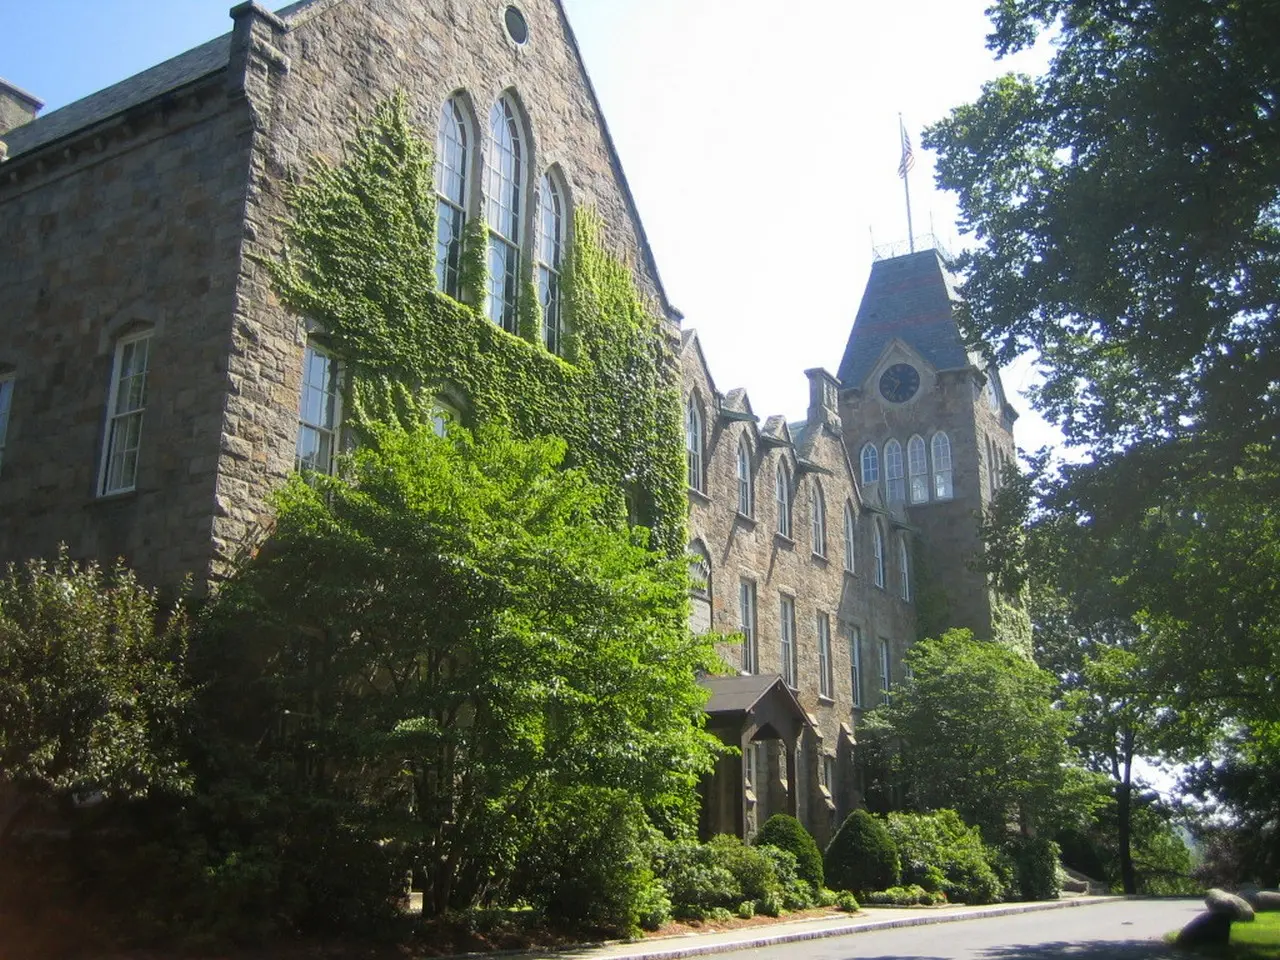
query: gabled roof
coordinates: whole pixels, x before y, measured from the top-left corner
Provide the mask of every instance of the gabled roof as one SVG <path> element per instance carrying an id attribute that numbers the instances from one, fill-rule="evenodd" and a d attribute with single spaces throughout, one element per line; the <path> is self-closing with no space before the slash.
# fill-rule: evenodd
<path id="1" fill-rule="evenodd" d="M 871 373 L 887 345 L 895 338 L 910 346 L 937 370 L 963 369 L 971 363 L 953 311 L 954 286 L 938 251 L 930 250 L 874 262 L 838 372 L 838 378 L 844 388 L 859 388 Z"/>
<path id="2" fill-rule="evenodd" d="M 809 723 L 808 716 L 793 693 L 778 674 L 702 677 L 698 683 L 712 694 L 704 709 L 708 714 L 717 715 L 740 713 L 750 713 L 765 697 L 770 695 L 781 698 L 791 712 L 805 723 Z"/>
<path id="3" fill-rule="evenodd" d="M 29 152 L 84 128 L 100 122 L 188 84 L 228 65 L 231 35 L 227 33 L 129 78 L 12 129 L 3 136 L 10 158 Z"/>

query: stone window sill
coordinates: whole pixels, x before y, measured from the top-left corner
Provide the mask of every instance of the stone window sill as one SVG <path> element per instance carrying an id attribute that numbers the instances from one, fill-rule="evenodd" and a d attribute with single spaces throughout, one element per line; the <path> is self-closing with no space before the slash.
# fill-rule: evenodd
<path id="1" fill-rule="evenodd" d="M 775 532 L 775 541 L 789 549 L 794 549 L 796 545 L 796 541 L 790 537 L 780 532 Z"/>
<path id="2" fill-rule="evenodd" d="M 811 553 L 811 559 L 824 567 L 828 565 L 829 560 L 826 554 L 815 551 Z"/>
<path id="3" fill-rule="evenodd" d="M 700 502 L 704 505 L 710 505 L 712 501 L 708 494 L 703 491 L 693 487 L 688 487 L 687 491 L 690 497 L 695 500 Z"/>
<path id="4" fill-rule="evenodd" d="M 754 529 L 757 522 L 755 518 L 739 511 L 735 513 L 735 522 L 749 529 Z"/>
<path id="5" fill-rule="evenodd" d="M 834 698 L 830 696 L 819 694 L 818 699 L 820 705 L 829 706 L 834 706 L 835 702 Z"/>

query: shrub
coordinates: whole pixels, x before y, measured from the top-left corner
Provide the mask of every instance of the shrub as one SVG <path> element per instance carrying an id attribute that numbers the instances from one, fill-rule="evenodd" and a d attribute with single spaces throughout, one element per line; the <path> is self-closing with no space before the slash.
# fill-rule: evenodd
<path id="1" fill-rule="evenodd" d="M 777 870 L 773 860 L 761 849 L 748 846 L 734 835 L 718 835 L 709 842 L 713 861 L 730 872 L 736 880 L 743 898 L 754 901 L 781 890 Z"/>
<path id="2" fill-rule="evenodd" d="M 819 907 L 830 907 L 836 904 L 837 896 L 836 892 L 826 887 L 820 887 L 815 894 L 815 905 Z"/>
<path id="3" fill-rule="evenodd" d="M 1018 894 L 1019 898 L 1025 900 L 1049 900 L 1058 899 L 1061 889 L 1058 870 L 1059 846 L 1053 841 L 1044 837 L 1029 838 L 1020 836 L 1009 844 L 1009 852 L 1013 861 Z"/>
<path id="4" fill-rule="evenodd" d="M 861 894 L 868 891 L 879 890 L 896 885 L 900 876 L 900 863 L 897 848 L 884 822 L 863 810 L 857 810 L 849 815 L 830 842 L 826 852 L 826 875 L 833 888 Z"/>
<path id="5" fill-rule="evenodd" d="M 875 891 L 867 895 L 867 902 L 873 904 L 907 906 L 933 904 L 935 895 L 915 884 L 905 886 L 894 886 L 882 891 Z"/>
<path id="6" fill-rule="evenodd" d="M 887 826 L 901 856 L 903 884 L 919 884 L 927 891 L 942 891 L 952 901 L 975 904 L 996 902 L 1003 897 L 1004 887 L 992 866 L 990 850 L 983 843 L 978 828 L 967 826 L 954 810 L 941 810 L 930 814 L 894 813 L 889 815 Z"/>
<path id="7" fill-rule="evenodd" d="M 738 905 L 737 914 L 740 919 L 751 919 L 755 914 L 755 901 L 749 900 L 745 900 Z"/>
<path id="8" fill-rule="evenodd" d="M 600 788 L 582 788 L 564 791 L 546 810 L 540 826 L 518 861 L 511 890 L 559 925 L 632 935 L 642 926 L 652 929 L 666 920 L 670 907 L 663 889 L 650 870 L 643 843 L 650 826 L 639 800 L 625 791 Z"/>
<path id="9" fill-rule="evenodd" d="M 763 916 L 774 917 L 780 916 L 783 911 L 783 903 L 780 895 L 774 894 L 757 902 L 756 907 L 756 911 Z"/>
<path id="10" fill-rule="evenodd" d="M 859 911 L 860 907 L 857 899 L 854 894 L 848 891 L 842 891 L 837 896 L 835 906 L 842 911 L 851 913 Z"/>
<path id="11" fill-rule="evenodd" d="M 738 879 L 717 857 L 716 850 L 709 844 L 702 844 L 692 841 L 675 841 L 660 845 L 654 860 L 654 870 L 667 891 L 675 916 L 686 919 L 703 919 L 713 908 L 735 906 L 744 898 Z"/>
<path id="12" fill-rule="evenodd" d="M 760 830 L 754 841 L 757 846 L 773 846 L 790 852 L 797 858 L 797 875 L 817 889 L 824 885 L 824 873 L 822 856 L 812 836 L 796 818 L 783 814 L 775 814 L 769 818 Z"/>
<path id="13" fill-rule="evenodd" d="M 772 846 L 762 846 L 757 849 L 772 861 L 777 876 L 782 907 L 786 910 L 794 910 L 807 909 L 814 906 L 815 891 L 809 883 L 798 876 L 796 857 L 789 851 Z"/>

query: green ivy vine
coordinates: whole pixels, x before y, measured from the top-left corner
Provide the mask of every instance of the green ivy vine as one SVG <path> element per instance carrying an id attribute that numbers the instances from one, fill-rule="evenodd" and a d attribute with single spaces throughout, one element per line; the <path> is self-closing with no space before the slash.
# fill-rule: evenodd
<path id="1" fill-rule="evenodd" d="M 501 330 L 483 315 L 487 282 L 487 234 L 482 218 L 472 217 L 465 226 L 462 261 L 463 304 L 437 291 L 435 273 L 436 205 L 431 144 L 412 127 L 404 94 L 396 94 L 380 105 L 367 122 L 358 122 L 341 163 L 318 162 L 289 190 L 285 256 L 266 264 L 284 304 L 317 324 L 347 370 L 352 428 L 380 419 L 421 417 L 439 396 L 462 408 L 464 422 L 501 421 L 523 436 L 558 435 L 568 443 L 568 461 L 625 498 L 636 520 L 651 529 L 654 546 L 673 556 L 683 553 L 687 537 L 678 368 L 657 310 L 639 294 L 629 268 L 603 244 L 600 217 L 592 209 L 576 209 L 562 278 L 566 331 L 564 357 L 552 355 L 541 345 L 539 305 L 534 284 L 523 283 L 519 338 Z"/>

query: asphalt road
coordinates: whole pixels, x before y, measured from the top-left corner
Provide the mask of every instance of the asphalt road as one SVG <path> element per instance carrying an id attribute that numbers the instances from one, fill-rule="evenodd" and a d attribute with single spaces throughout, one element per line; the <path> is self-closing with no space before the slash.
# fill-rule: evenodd
<path id="1" fill-rule="evenodd" d="M 734 952 L 725 956 L 734 960 L 950 960 L 1151 960 L 1178 957 L 1161 939 L 1166 932 L 1179 929 L 1204 908 L 1201 900 L 1140 900 L 915 927 L 884 930 Z"/>

